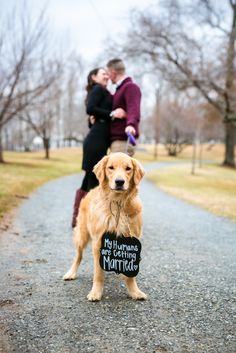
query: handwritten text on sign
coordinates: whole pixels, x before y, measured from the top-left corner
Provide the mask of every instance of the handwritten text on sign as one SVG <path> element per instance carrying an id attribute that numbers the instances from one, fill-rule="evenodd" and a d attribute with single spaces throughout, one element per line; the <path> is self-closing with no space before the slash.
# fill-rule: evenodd
<path id="1" fill-rule="evenodd" d="M 104 233 L 101 244 L 100 255 L 100 265 L 104 271 L 113 271 L 119 274 L 121 273 L 129 277 L 134 277 L 138 274 L 139 270 L 139 266 L 141 249 L 141 244 L 139 240 L 135 237 L 131 237 L 117 236 L 116 234 L 108 233 Z"/>

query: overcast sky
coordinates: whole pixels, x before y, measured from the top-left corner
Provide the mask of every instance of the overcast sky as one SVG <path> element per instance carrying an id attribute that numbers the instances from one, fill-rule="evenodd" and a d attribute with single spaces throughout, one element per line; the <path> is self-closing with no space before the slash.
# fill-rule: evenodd
<path id="1" fill-rule="evenodd" d="M 118 36 L 127 29 L 128 21 L 128 14 L 132 8 L 141 9 L 147 7 L 149 4 L 158 3 L 158 0 L 49 0 L 45 1 L 33 0 L 28 0 L 27 2 L 32 14 L 36 15 L 40 10 L 46 4 L 49 21 L 50 29 L 53 35 L 57 38 L 56 42 L 60 43 L 64 50 L 68 50 L 75 49 L 87 61 L 93 61 L 97 55 L 101 52 L 103 42 L 109 35 L 113 37 Z M 11 9 L 15 5 L 20 6 L 24 6 L 24 0 L 0 0 L 0 9 L 2 15 Z"/>

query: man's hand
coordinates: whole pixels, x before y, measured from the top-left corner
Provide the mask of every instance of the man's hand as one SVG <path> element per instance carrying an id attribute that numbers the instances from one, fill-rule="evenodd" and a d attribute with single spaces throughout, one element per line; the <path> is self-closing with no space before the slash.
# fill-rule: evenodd
<path id="1" fill-rule="evenodd" d="M 131 133 L 134 137 L 136 133 L 136 131 L 133 126 L 129 126 L 131 125 L 127 126 L 125 129 L 125 132 L 126 134 Z"/>
<path id="2" fill-rule="evenodd" d="M 96 120 L 94 116 L 89 116 L 89 121 L 91 125 L 95 124 Z"/>
<path id="3" fill-rule="evenodd" d="M 113 113 L 114 118 L 121 118 L 119 119 L 125 118 L 127 117 L 127 113 L 122 108 L 118 108 L 114 110 Z"/>

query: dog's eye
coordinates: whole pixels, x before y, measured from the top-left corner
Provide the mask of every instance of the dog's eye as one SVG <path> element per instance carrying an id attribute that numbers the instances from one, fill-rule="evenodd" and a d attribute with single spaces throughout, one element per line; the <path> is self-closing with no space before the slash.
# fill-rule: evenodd
<path id="1" fill-rule="evenodd" d="M 126 169 L 126 171 L 130 171 L 131 169 L 131 167 L 127 166 Z"/>
<path id="2" fill-rule="evenodd" d="M 109 166 L 108 169 L 113 170 L 115 168 L 113 166 Z"/>

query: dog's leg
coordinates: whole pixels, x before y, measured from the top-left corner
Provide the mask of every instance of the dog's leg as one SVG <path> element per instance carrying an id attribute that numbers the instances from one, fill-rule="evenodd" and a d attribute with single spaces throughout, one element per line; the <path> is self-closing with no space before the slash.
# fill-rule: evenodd
<path id="1" fill-rule="evenodd" d="M 147 298 L 146 294 L 139 289 L 137 284 L 136 279 L 135 277 L 127 277 L 125 276 L 126 285 L 127 287 L 129 296 L 133 299 L 138 300 L 143 300 L 147 299 Z"/>
<path id="2" fill-rule="evenodd" d="M 100 301 L 102 297 L 104 284 L 104 273 L 100 265 L 99 261 L 100 255 L 101 239 L 98 241 L 93 241 L 93 245 L 92 243 L 93 248 L 94 266 L 94 271 L 93 284 L 92 288 L 87 297 L 88 301 Z"/>
<path id="3" fill-rule="evenodd" d="M 82 230 L 77 227 L 75 229 L 75 239 L 76 255 L 71 266 L 70 270 L 64 275 L 63 279 L 66 280 L 74 280 L 77 276 L 77 271 L 79 266 L 82 259 L 83 251 L 86 246 L 88 243 L 89 239 L 89 235 L 86 229 L 85 228 Z"/>

